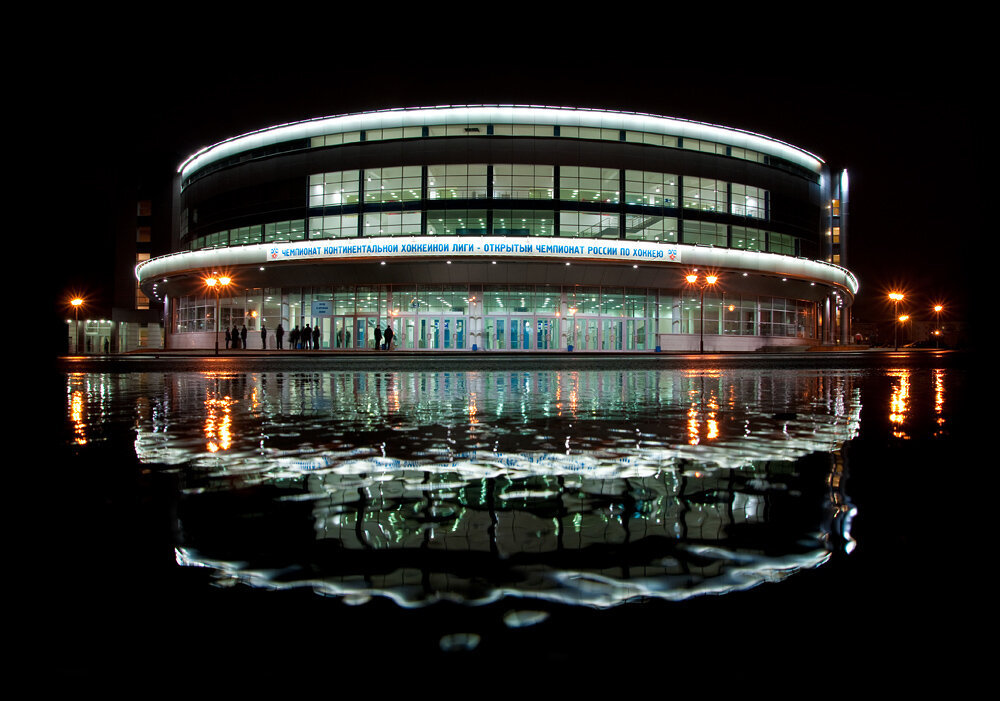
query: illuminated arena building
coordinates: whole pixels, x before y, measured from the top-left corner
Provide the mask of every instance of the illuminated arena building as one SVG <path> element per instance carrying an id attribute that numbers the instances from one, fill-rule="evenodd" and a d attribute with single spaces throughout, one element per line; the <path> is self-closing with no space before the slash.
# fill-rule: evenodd
<path id="1" fill-rule="evenodd" d="M 220 328 L 248 327 L 249 349 L 261 349 L 263 324 L 268 348 L 276 348 L 275 328 L 283 326 L 286 349 L 293 327 L 320 327 L 320 349 L 374 349 L 374 328 L 392 327 L 399 350 L 468 351 L 691 351 L 733 351 L 846 343 L 857 282 L 846 266 L 847 178 L 810 152 L 772 138 L 732 128 L 643 114 L 536 106 L 444 106 L 351 114 L 280 125 L 229 139 L 194 154 L 178 168 L 172 254 L 146 261 L 136 268 L 142 292 L 163 302 L 166 348 L 211 348 Z M 217 298 L 204 279 L 221 275 L 233 279 Z"/>

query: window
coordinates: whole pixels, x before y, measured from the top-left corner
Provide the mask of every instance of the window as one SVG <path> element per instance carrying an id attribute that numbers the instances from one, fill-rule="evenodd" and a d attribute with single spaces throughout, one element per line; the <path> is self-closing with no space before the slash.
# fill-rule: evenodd
<path id="1" fill-rule="evenodd" d="M 559 235 L 566 237 L 605 238 L 619 238 L 619 215 L 615 214 L 599 212 L 585 212 L 561 211 L 559 215 Z"/>
<path id="2" fill-rule="evenodd" d="M 364 236 L 376 237 L 383 236 L 420 235 L 421 212 L 417 211 L 383 211 L 381 212 L 368 212 L 363 215 L 363 232 Z"/>
<path id="3" fill-rule="evenodd" d="M 795 238 L 790 235 L 774 233 L 768 234 L 768 251 L 788 255 L 795 255 Z"/>
<path id="4" fill-rule="evenodd" d="M 625 200 L 627 204 L 647 206 L 658 206 L 677 207 L 677 175 L 643 171 L 625 170 L 625 176 L 626 193 Z"/>
<path id="5" fill-rule="evenodd" d="M 562 126 L 560 129 L 560 136 L 571 138 L 605 140 L 620 141 L 621 131 L 617 129 L 607 129 L 592 127 L 580 127 Z"/>
<path id="6" fill-rule="evenodd" d="M 762 250 L 765 242 L 765 232 L 762 230 L 750 228 L 733 226 L 732 231 L 732 247 L 744 250 L 757 251 Z"/>
<path id="7" fill-rule="evenodd" d="M 767 193 L 763 188 L 733 183 L 731 187 L 731 213 L 735 215 L 763 219 L 767 218 L 767 211 L 766 207 Z"/>
<path id="8" fill-rule="evenodd" d="M 626 136 L 625 141 L 633 143 L 639 143 L 676 148 L 678 143 L 676 136 L 633 131 L 626 131 Z"/>
<path id="9" fill-rule="evenodd" d="M 264 224 L 264 242 L 268 243 L 275 241 L 296 241 L 305 239 L 305 220 L 293 220 L 287 221 Z"/>
<path id="10" fill-rule="evenodd" d="M 553 236 L 555 231 L 554 213 L 550 211 L 512 210 L 498 210 L 493 211 L 493 226 L 492 231 L 493 235 L 514 236 Z"/>
<path id="11" fill-rule="evenodd" d="M 427 167 L 428 173 L 428 179 L 427 186 L 429 199 L 478 199 L 487 197 L 487 164 L 449 164 L 447 165 L 431 165 Z"/>
<path id="12" fill-rule="evenodd" d="M 588 202 L 618 203 L 620 199 L 619 176 L 619 170 L 613 169 L 592 167 L 562 166 L 560 170 L 560 200 Z"/>
<path id="13" fill-rule="evenodd" d="M 448 125 L 434 125 L 428 127 L 428 136 L 432 137 L 451 136 L 475 136 L 486 135 L 488 132 L 488 125 L 484 124 L 450 124 Z"/>
<path id="14" fill-rule="evenodd" d="M 485 235 L 487 231 L 487 215 L 486 210 L 428 210 L 427 215 L 427 235 Z"/>
<path id="15" fill-rule="evenodd" d="M 497 124 L 493 126 L 493 135 L 499 135 L 510 136 L 549 137 L 554 136 L 555 128 L 551 125 Z"/>
<path id="16" fill-rule="evenodd" d="M 687 209 L 694 209 L 703 211 L 726 212 L 727 186 L 725 182 L 713 179 L 684 176 L 683 181 L 683 207 Z"/>
<path id="17" fill-rule="evenodd" d="M 245 245 L 262 242 L 262 231 L 263 227 L 259 225 L 254 226 L 240 227 L 229 231 L 228 246 Z"/>
<path id="18" fill-rule="evenodd" d="M 672 217 L 664 217 L 653 212 L 647 214 L 625 214 L 625 239 L 666 242 L 677 242 L 678 238 L 677 232 L 678 228 L 677 219 Z"/>
<path id="19" fill-rule="evenodd" d="M 135 307 L 137 309 L 149 309 L 149 298 L 139 289 L 137 280 L 136 284 Z M 137 253 L 136 258 L 136 265 L 150 259 L 150 253 Z"/>
<path id="20" fill-rule="evenodd" d="M 513 164 L 500 164 L 493 167 L 493 197 L 499 199 L 554 199 L 554 166 L 548 165 Z"/>
<path id="21" fill-rule="evenodd" d="M 365 141 L 372 141 L 407 138 L 420 138 L 423 133 L 423 127 L 417 126 L 413 127 L 402 127 L 382 129 L 365 130 Z"/>
<path id="22" fill-rule="evenodd" d="M 359 200 L 359 171 L 355 170 L 310 175 L 309 187 L 309 207 L 334 206 L 356 204 Z"/>
<path id="23" fill-rule="evenodd" d="M 315 148 L 327 146 L 334 146 L 349 143 L 359 142 L 361 137 L 360 131 L 349 132 L 339 133 L 314 137 L 311 140 L 311 147 Z"/>
<path id="24" fill-rule="evenodd" d="M 358 236 L 358 225 L 359 217 L 355 214 L 348 215 L 338 215 L 319 217 L 310 217 L 309 222 L 309 239 L 340 238 L 350 238 Z"/>
<path id="25" fill-rule="evenodd" d="M 724 247 L 728 245 L 726 225 L 712 222 L 703 222 L 687 220 L 683 222 L 683 243 L 688 244 L 696 244 L 718 246 Z"/>
<path id="26" fill-rule="evenodd" d="M 398 166 L 384 168 L 368 169 L 364 170 L 364 200 L 368 203 L 378 203 L 408 201 L 416 201 L 421 199 L 421 166 Z"/>

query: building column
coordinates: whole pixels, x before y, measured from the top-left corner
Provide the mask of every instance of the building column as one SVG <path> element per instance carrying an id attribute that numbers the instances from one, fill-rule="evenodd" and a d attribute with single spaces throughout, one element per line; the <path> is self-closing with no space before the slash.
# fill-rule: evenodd
<path id="1" fill-rule="evenodd" d="M 829 345 L 832 341 L 832 326 L 833 324 L 831 310 L 831 299 L 828 294 L 824 299 L 823 303 L 822 314 L 823 331 L 821 341 L 821 345 Z"/>

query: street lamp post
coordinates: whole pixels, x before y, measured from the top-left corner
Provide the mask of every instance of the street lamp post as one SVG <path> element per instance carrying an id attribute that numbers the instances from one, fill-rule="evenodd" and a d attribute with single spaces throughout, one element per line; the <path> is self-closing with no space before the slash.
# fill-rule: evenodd
<path id="1" fill-rule="evenodd" d="M 699 283 L 699 276 L 695 274 L 690 274 L 685 277 L 688 284 L 698 287 L 700 291 L 700 337 L 699 352 L 704 354 L 704 295 L 706 289 L 715 285 L 718 280 L 718 276 L 710 274 L 706 275 L 703 281 Z"/>
<path id="2" fill-rule="evenodd" d="M 226 276 L 205 278 L 204 283 L 215 292 L 216 299 L 215 312 L 215 320 L 216 324 L 215 337 L 215 355 L 219 356 L 219 337 L 220 329 L 219 304 L 221 289 L 228 286 L 231 282 L 231 278 Z"/>
<path id="3" fill-rule="evenodd" d="M 940 314 L 943 309 L 943 305 L 938 304 L 933 307 L 935 314 L 935 347 L 938 348 L 940 347 L 940 337 L 941 333 L 940 324 Z"/>
<path id="4" fill-rule="evenodd" d="M 899 324 L 898 317 L 898 303 L 903 300 L 904 296 L 902 293 L 896 292 L 891 292 L 888 296 L 894 305 L 894 342 L 895 350 L 899 350 L 898 339 L 898 328 Z"/>
<path id="5" fill-rule="evenodd" d="M 904 323 L 908 321 L 910 316 L 905 314 L 898 317 L 898 322 L 900 323 Z M 898 349 L 898 343 L 897 345 L 897 351 Z"/>
<path id="6" fill-rule="evenodd" d="M 78 355 L 80 351 L 79 347 L 80 345 L 79 334 L 79 322 L 78 315 L 80 307 L 83 305 L 84 301 L 82 298 L 73 298 L 70 302 L 74 309 L 75 317 L 75 351 Z"/>

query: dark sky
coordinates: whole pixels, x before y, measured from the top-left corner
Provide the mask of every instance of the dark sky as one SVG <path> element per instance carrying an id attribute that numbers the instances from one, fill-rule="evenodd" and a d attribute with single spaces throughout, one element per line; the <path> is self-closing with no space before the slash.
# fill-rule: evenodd
<path id="1" fill-rule="evenodd" d="M 35 106 L 54 155 L 47 174 L 78 183 L 70 196 L 74 213 L 59 224 L 64 285 L 101 290 L 102 262 L 109 258 L 115 201 L 132 197 L 137 182 L 170 178 L 178 163 L 196 149 L 236 134 L 285 121 L 371 109 L 439 104 L 511 103 L 581 106 L 663 114 L 748 129 L 791 142 L 849 169 L 851 181 L 851 267 L 861 279 L 858 315 L 877 317 L 884 313 L 883 294 L 891 284 L 906 287 L 918 308 L 938 298 L 967 315 L 972 292 L 969 249 L 986 241 L 980 225 L 985 193 L 981 184 L 983 144 L 979 98 L 984 67 L 973 54 L 935 51 L 927 25 L 915 36 L 894 26 L 889 37 L 876 28 L 849 33 L 840 48 L 814 49 L 820 41 L 807 32 L 757 35 L 712 34 L 710 42 L 676 29 L 668 36 L 613 31 L 620 43 L 603 41 L 599 20 L 586 35 L 561 35 L 543 52 L 518 32 L 466 33 L 444 42 L 447 30 L 419 30 L 427 42 L 395 44 L 406 33 L 401 27 L 356 41 L 330 38 L 319 41 L 222 41 L 211 32 L 176 43 L 124 36 L 118 44 L 71 44 L 58 70 L 59 91 L 42 90 Z"/>

